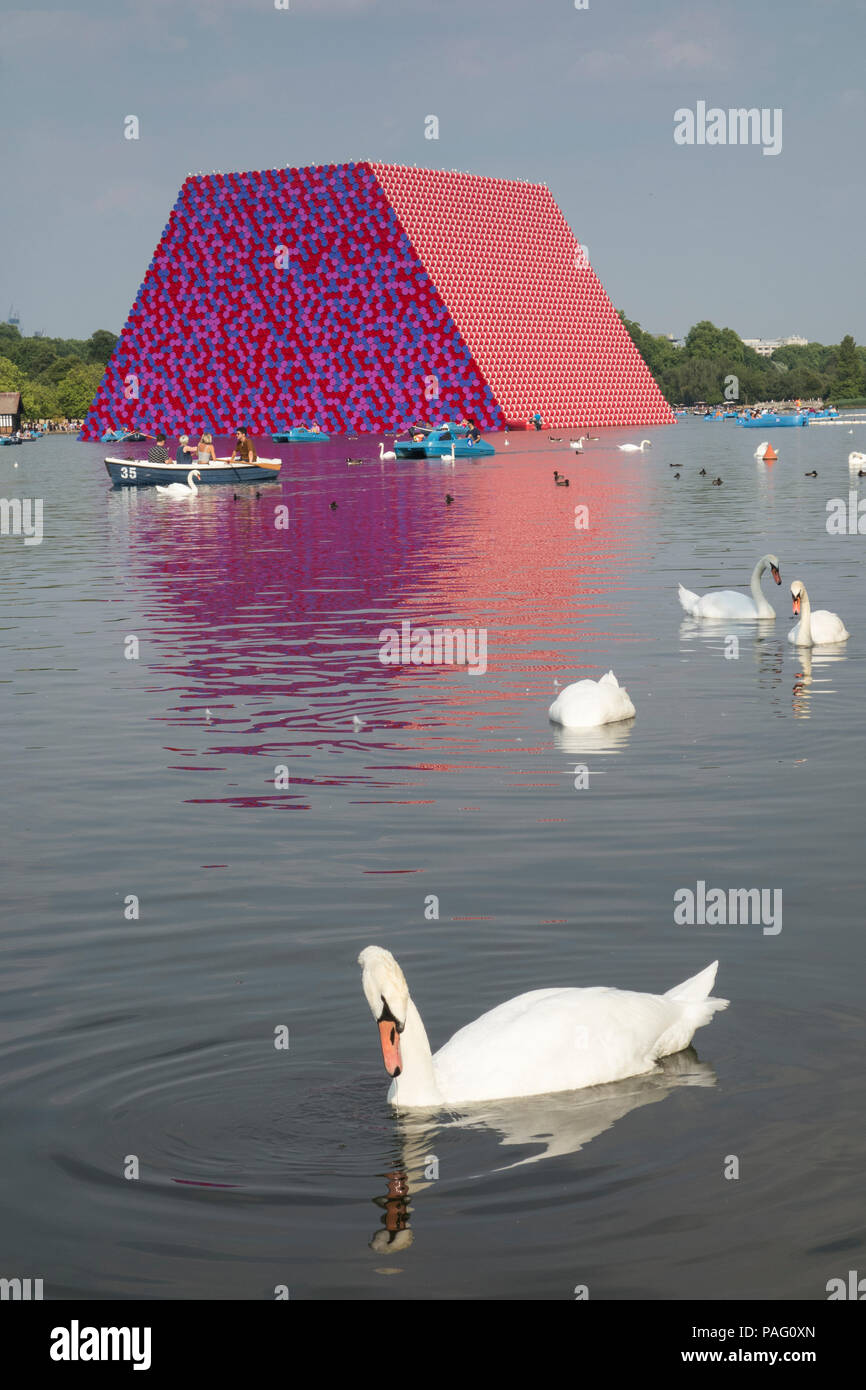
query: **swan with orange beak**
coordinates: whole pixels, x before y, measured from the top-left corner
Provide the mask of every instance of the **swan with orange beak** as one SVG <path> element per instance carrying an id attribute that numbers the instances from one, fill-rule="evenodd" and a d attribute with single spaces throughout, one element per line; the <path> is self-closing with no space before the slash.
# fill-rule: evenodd
<path id="1" fill-rule="evenodd" d="M 847 641 L 850 635 L 839 615 L 827 610 L 812 610 L 806 588 L 802 581 L 794 580 L 791 585 L 793 616 L 801 619 L 788 634 L 788 641 L 797 646 L 832 645 Z"/>
<path id="2" fill-rule="evenodd" d="M 510 999 L 462 1028 L 434 1055 L 399 964 L 387 950 L 370 945 L 359 955 L 364 993 L 378 1026 L 385 1070 L 392 1079 L 387 1098 L 395 1107 L 435 1109 L 469 1103 L 576 1090 L 654 1071 L 659 1059 L 688 1047 L 697 1028 L 710 1022 L 715 1012 L 726 1007 L 728 1001 L 711 997 L 718 962 L 661 995 L 600 987 L 539 989 Z"/>

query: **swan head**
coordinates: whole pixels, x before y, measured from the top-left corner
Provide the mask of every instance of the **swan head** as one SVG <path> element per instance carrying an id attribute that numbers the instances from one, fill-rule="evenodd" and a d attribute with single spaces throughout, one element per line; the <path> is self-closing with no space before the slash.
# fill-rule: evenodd
<path id="1" fill-rule="evenodd" d="M 802 581 L 796 580 L 791 583 L 792 609 L 792 616 L 799 616 L 801 612 L 801 608 L 803 601 L 807 596 L 805 586 Z"/>
<path id="2" fill-rule="evenodd" d="M 400 1046 L 400 1036 L 406 1024 L 409 1001 L 409 990 L 402 971 L 392 954 L 383 948 L 368 946 L 359 955 L 358 962 L 362 969 L 362 988 L 379 1030 L 385 1068 L 389 1076 L 396 1078 L 401 1074 L 403 1067 Z"/>
<path id="3" fill-rule="evenodd" d="M 781 584 L 780 569 L 780 563 L 778 557 L 771 554 L 766 554 L 762 559 L 761 563 L 764 569 L 769 568 L 777 586 Z"/>
<path id="4" fill-rule="evenodd" d="M 642 440 L 640 446 L 641 450 L 645 447 L 652 447 L 652 441 L 648 440 Z"/>

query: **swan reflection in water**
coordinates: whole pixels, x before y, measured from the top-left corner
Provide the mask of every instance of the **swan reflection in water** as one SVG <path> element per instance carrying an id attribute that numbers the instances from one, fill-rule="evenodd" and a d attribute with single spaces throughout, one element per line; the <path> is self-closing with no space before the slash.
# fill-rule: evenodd
<path id="1" fill-rule="evenodd" d="M 700 638 L 708 648 L 719 652 L 724 659 L 733 661 L 742 658 L 746 646 L 758 671 L 759 687 L 781 687 L 787 650 L 773 619 L 760 619 L 750 623 L 734 622 L 727 620 L 687 618 L 680 623 L 680 639 L 686 644 L 691 639 Z"/>
<path id="2" fill-rule="evenodd" d="M 826 684 L 829 680 L 829 672 L 819 678 L 818 673 L 821 669 L 846 658 L 847 652 L 844 643 L 819 647 L 796 647 L 794 657 L 797 668 L 792 695 L 792 706 L 796 718 L 811 718 L 812 683 L 815 679 L 819 679 L 819 683 Z M 827 690 L 820 693 L 832 693 Z"/>
<path id="3" fill-rule="evenodd" d="M 751 642 L 757 654 L 761 652 L 762 647 L 766 640 L 774 636 L 776 629 L 775 619 L 769 618 L 746 622 L 729 619 L 703 618 L 698 619 L 687 617 L 680 622 L 680 640 L 702 638 L 707 646 L 713 648 L 717 647 L 724 653 L 726 639 L 736 636 L 738 643 Z"/>
<path id="4" fill-rule="evenodd" d="M 624 751 L 636 721 L 635 717 L 591 728 L 569 728 L 556 724 L 550 725 L 557 748 L 571 755 L 613 753 Z"/>
<path id="5" fill-rule="evenodd" d="M 711 1066 L 701 1062 L 692 1047 L 662 1059 L 651 1073 L 580 1090 L 473 1104 L 442 1118 L 442 1112 L 396 1112 L 396 1149 L 391 1170 L 386 1173 L 387 1193 L 372 1200 L 383 1209 L 381 1224 L 368 1244 L 376 1253 L 405 1251 L 414 1241 L 410 1221 L 413 1210 L 412 1199 L 432 1188 L 439 1175 L 435 1146 L 437 1136 L 456 1130 L 491 1131 L 499 1135 L 499 1146 L 539 1150 L 491 1169 L 494 1175 L 547 1159 L 576 1153 L 635 1109 L 664 1100 L 676 1086 L 714 1086 L 717 1078 Z M 473 1174 L 476 1180 L 490 1174 Z"/>

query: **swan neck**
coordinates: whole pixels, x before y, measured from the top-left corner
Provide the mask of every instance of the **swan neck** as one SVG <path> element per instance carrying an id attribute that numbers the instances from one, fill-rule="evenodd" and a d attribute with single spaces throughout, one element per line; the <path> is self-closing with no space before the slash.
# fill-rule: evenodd
<path id="1" fill-rule="evenodd" d="M 805 589 L 801 592 L 800 599 L 800 621 L 801 633 L 811 640 L 811 604 L 807 593 Z"/>
<path id="2" fill-rule="evenodd" d="M 394 1105 L 419 1106 L 440 1106 L 443 1099 L 438 1083 L 429 1041 L 420 1015 L 410 996 L 408 1003 L 406 1021 L 400 1040 L 400 1047 L 403 1064 L 401 1075 L 395 1079 L 389 1091 L 388 1098 Z"/>
<path id="3" fill-rule="evenodd" d="M 764 594 L 761 585 L 762 577 L 768 567 L 768 561 L 766 557 L 762 557 L 757 563 L 753 571 L 750 583 L 751 593 L 759 613 L 775 613 Z"/>

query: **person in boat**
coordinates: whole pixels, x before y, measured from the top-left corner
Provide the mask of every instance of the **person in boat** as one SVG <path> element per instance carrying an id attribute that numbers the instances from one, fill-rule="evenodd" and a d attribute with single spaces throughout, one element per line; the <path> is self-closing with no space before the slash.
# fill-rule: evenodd
<path id="1" fill-rule="evenodd" d="M 234 452 L 228 462 L 236 460 L 247 463 L 256 463 L 257 455 L 247 430 L 244 426 L 236 431 L 236 440 Z"/>
<path id="2" fill-rule="evenodd" d="M 462 427 L 466 428 L 471 443 L 476 443 L 481 439 L 481 435 L 476 424 L 470 417 L 464 416 L 460 423 Z"/>
<path id="3" fill-rule="evenodd" d="M 211 434 L 207 432 L 202 434 L 196 450 L 197 456 L 196 460 L 199 467 L 206 466 L 216 462 L 216 457 Z"/>
<path id="4" fill-rule="evenodd" d="M 169 453 L 165 446 L 166 442 L 166 437 L 164 432 L 160 432 L 155 437 L 155 441 L 148 453 L 148 462 L 152 464 L 161 465 L 166 463 L 169 458 Z"/>
<path id="5" fill-rule="evenodd" d="M 320 427 L 317 421 L 314 420 L 310 428 L 309 432 L 314 433 L 320 433 L 321 431 Z"/>
<path id="6" fill-rule="evenodd" d="M 193 457 L 196 451 L 190 443 L 188 435 L 183 434 L 179 437 L 179 441 L 176 453 L 176 462 L 181 465 L 186 465 L 191 466 Z"/>

